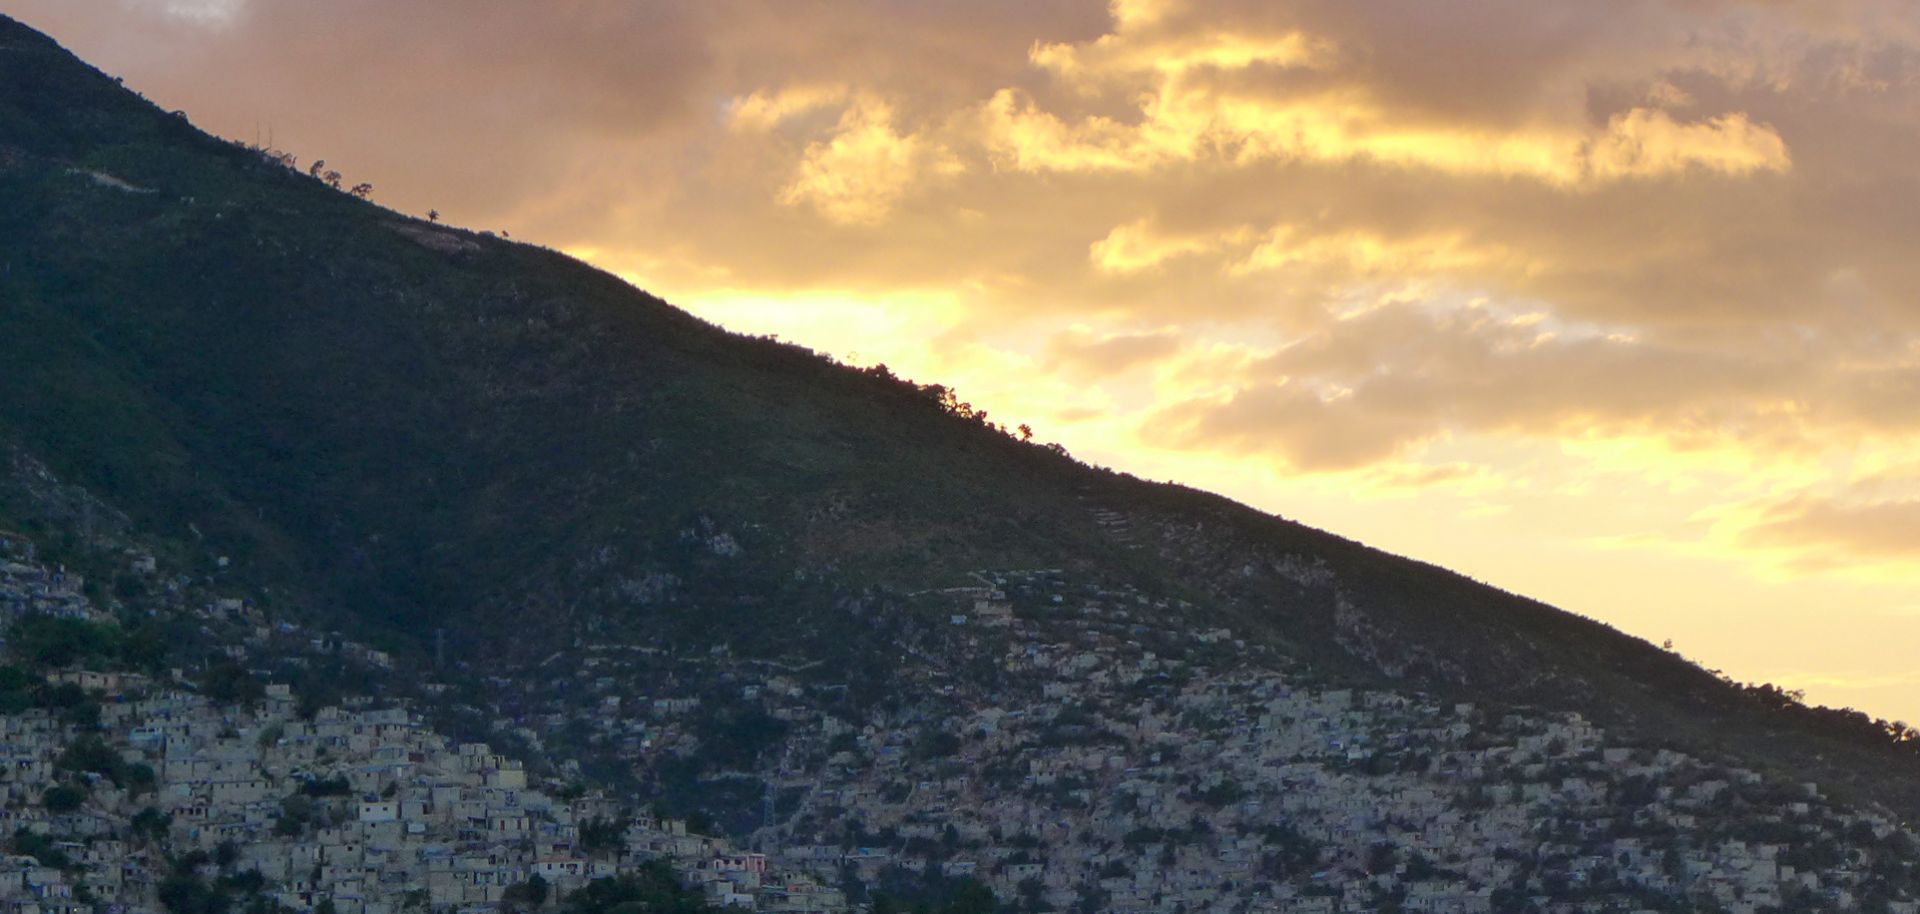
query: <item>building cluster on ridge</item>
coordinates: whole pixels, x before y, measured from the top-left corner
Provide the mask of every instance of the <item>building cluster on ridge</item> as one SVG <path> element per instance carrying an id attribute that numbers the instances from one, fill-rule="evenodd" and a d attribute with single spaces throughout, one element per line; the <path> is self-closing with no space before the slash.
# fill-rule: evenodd
<path id="1" fill-rule="evenodd" d="M 977 879 L 1032 911 L 1527 911 L 1858 909 L 1915 914 L 1914 837 L 1887 814 L 1833 804 L 1816 787 L 1665 749 L 1626 744 L 1576 715 L 1440 703 L 1414 694 L 1328 685 L 1218 628 L 1167 628 L 1168 609 L 1123 587 L 1075 586 L 1057 572 L 993 574 L 984 585 L 931 594 L 949 604 L 925 643 L 903 643 L 912 699 L 853 723 L 832 710 L 834 685 L 717 652 L 679 664 L 673 684 L 623 681 L 610 654 L 659 651 L 643 645 L 597 645 L 575 674 L 497 725 L 553 732 L 573 723 L 615 751 L 658 760 L 702 751 L 680 718 L 698 699 L 725 691 L 791 726 L 785 745 L 756 772 L 781 799 L 779 814 L 753 834 L 775 862 L 873 886 L 903 874 Z M 955 679 L 951 668 L 984 655 L 1001 677 L 989 689 Z"/>
<path id="2" fill-rule="evenodd" d="M 192 606 L 205 631 L 233 636 L 224 653 L 268 685 L 255 700 L 218 702 L 178 669 L 162 677 L 72 665 L 44 676 L 89 694 L 98 717 L 77 721 L 50 707 L 0 715 L 1 833 L 13 839 L 0 864 L 0 914 L 159 913 L 168 880 L 228 886 L 293 912 L 475 914 L 511 906 L 535 882 L 560 893 L 664 863 L 714 905 L 785 913 L 858 910 L 871 891 L 912 881 L 977 880 L 1019 911 L 1539 912 L 1848 910 L 1916 914 L 1912 834 L 1885 813 L 1833 803 L 1816 787 L 1657 747 L 1624 744 L 1576 715 L 1481 707 L 1326 681 L 1221 627 L 1179 628 L 1170 607 L 1124 587 L 1076 584 L 1059 572 L 1004 573 L 912 597 L 919 625 L 901 642 L 900 700 L 850 714 L 832 671 L 733 656 L 724 646 L 689 656 L 652 643 L 596 643 L 472 691 L 425 683 L 414 700 L 348 699 L 313 707 L 271 676 L 274 662 L 302 669 L 327 656 L 379 671 L 393 658 L 346 639 L 268 620 L 247 602 L 213 597 Z M 768 801 L 737 845 L 643 811 L 642 796 L 559 788 L 580 778 L 581 745 L 639 769 L 704 753 L 702 720 L 750 710 L 782 725 L 779 745 L 703 779 L 757 782 Z M 0 628 L 32 614 L 105 622 L 78 581 L 13 543 L 0 570 Z M 497 744 L 445 736 L 426 716 L 449 708 L 480 716 Z M 56 789 L 79 783 L 80 796 L 55 803 Z"/>
<path id="3" fill-rule="evenodd" d="M 199 694 L 158 688 L 133 675 L 87 673 L 71 677 L 98 686 L 105 699 L 98 728 L 75 728 L 44 709 L 0 717 L 0 761 L 7 771 L 0 830 L 43 837 L 70 865 L 59 869 L 26 854 L 0 858 L 0 910 L 10 914 L 91 914 L 96 900 L 130 913 L 160 910 L 156 896 L 172 859 L 198 849 L 225 863 L 205 863 L 206 874 L 259 873 L 277 904 L 307 912 L 325 902 L 341 914 L 395 914 L 412 906 L 448 911 L 494 911 L 510 889 L 537 876 L 558 894 L 577 890 L 593 879 L 630 874 L 650 861 L 667 861 L 705 891 L 714 904 L 777 912 L 843 911 L 840 893 L 808 878 L 768 869 L 765 855 L 736 851 L 723 839 L 687 833 L 685 823 L 642 813 L 623 818 L 620 805 L 595 794 L 564 800 L 528 786 L 523 766 L 482 743 L 451 743 L 406 709 L 358 701 L 301 718 L 287 689 L 269 685 L 267 698 L 254 708 L 217 705 Z M 61 757 L 86 738 L 102 739 L 128 764 L 147 764 L 159 777 L 138 795 L 97 772 L 82 773 L 91 786 L 81 807 L 54 813 L 43 800 L 57 782 Z M 583 845 L 582 828 L 595 821 L 620 823 L 610 841 L 589 851 Z M 146 810 L 165 823 L 161 834 L 130 836 L 126 825 Z"/>
<path id="4" fill-rule="evenodd" d="M 557 895 L 664 862 L 717 907 L 798 914 L 846 911 L 842 893 L 801 873 L 768 868 L 767 858 L 593 791 L 563 799 L 530 784 L 524 764 L 480 742 L 455 742 L 438 733 L 411 707 L 359 697 L 304 710 L 287 684 L 267 684 L 258 699 L 224 704 L 190 688 L 182 670 L 165 677 L 75 667 L 45 673 L 47 683 L 83 689 L 98 716 L 76 722 L 56 708 L 34 707 L 0 716 L 0 841 L 0 914 L 95 914 L 99 904 L 118 914 L 161 912 L 168 878 L 233 883 L 285 910 L 366 914 L 496 911 L 514 888 L 538 881 Z M 38 615 L 103 624 L 112 618 L 87 600 L 80 578 L 38 562 L 25 538 L 10 537 L 0 558 L 0 645 L 19 619 Z M 237 599 L 216 599 L 195 610 L 199 619 L 253 633 L 228 653 L 241 660 L 272 640 L 291 641 L 378 667 L 392 663 L 386 655 L 334 636 L 314 636 L 295 625 L 265 626 L 258 610 Z M 82 784 L 78 799 L 62 804 L 53 797 Z M 135 571 L 152 573 L 151 558 L 134 556 Z"/>

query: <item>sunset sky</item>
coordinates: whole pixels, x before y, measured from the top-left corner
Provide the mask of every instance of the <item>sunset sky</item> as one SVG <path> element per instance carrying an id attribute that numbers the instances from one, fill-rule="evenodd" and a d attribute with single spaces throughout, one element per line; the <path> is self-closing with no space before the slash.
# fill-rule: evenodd
<path id="1" fill-rule="evenodd" d="M 1 7 L 152 98 L 225 137 L 265 141 L 373 184 L 378 203 L 568 251 L 714 321 L 959 388 L 962 398 L 1096 463 L 1198 486 L 1598 618 L 1744 679 L 1804 688 L 1813 700 L 1920 722 L 1920 16 L 1911 0 L 1236 0 L 635 2 L 631 0 L 0 0 Z"/>

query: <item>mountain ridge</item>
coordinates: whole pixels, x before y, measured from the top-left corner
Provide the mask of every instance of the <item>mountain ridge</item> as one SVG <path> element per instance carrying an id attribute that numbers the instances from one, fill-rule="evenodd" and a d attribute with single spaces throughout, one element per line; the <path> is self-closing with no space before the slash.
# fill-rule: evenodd
<path id="1" fill-rule="evenodd" d="M 1800 772 L 1905 811 L 1920 808 L 1911 740 L 1867 718 L 1798 707 L 1775 690 L 1743 689 L 1606 625 L 1186 487 L 1102 472 L 986 427 L 934 388 L 837 365 L 799 347 L 730 334 L 558 253 L 404 217 L 352 197 L 147 104 L 19 22 L 0 22 L 0 225 L 0 360 L 0 434 L 166 539 L 231 558 L 233 579 L 259 589 L 276 610 L 354 627 L 423 664 L 441 633 L 471 663 L 520 664 L 630 630 L 671 631 L 681 644 L 782 658 L 842 655 L 877 644 L 846 607 L 907 606 L 916 590 L 966 585 L 968 571 L 1048 566 L 1137 588 L 1188 629 L 1222 627 L 1340 679 L 1471 701 L 1527 701 Z"/>

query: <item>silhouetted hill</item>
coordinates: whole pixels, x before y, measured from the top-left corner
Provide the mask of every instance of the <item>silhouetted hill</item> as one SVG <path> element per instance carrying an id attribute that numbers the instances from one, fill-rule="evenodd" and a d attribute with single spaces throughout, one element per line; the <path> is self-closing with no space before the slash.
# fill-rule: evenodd
<path id="1" fill-rule="evenodd" d="M 693 654 L 723 644 L 736 656 L 832 664 L 866 701 L 885 702 L 895 666 L 900 660 L 872 613 L 925 614 L 910 594 L 972 584 L 972 570 L 1049 568 L 1167 602 L 1160 621 L 1268 646 L 1327 681 L 1382 685 L 1456 700 L 1574 710 L 1653 742 L 1718 752 L 1913 811 L 1920 808 L 1914 752 L 1863 715 L 1802 708 L 1775 694 L 1738 688 L 1672 654 L 1595 622 L 1201 492 L 1106 472 L 997 431 L 934 389 L 839 365 L 796 346 L 725 332 L 562 254 L 394 214 L 160 110 L 21 24 L 0 19 L 0 437 L 126 514 L 133 525 L 189 554 L 230 558 L 229 577 L 255 587 L 278 613 L 344 626 L 425 664 L 439 630 L 466 663 L 506 668 L 599 641 L 648 631 Z M 35 533 L 44 519 L 0 516 L 0 524 Z"/>

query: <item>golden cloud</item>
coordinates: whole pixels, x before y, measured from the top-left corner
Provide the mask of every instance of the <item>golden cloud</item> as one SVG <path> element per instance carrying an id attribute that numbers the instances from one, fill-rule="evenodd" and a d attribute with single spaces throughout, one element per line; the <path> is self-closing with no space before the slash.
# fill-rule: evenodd
<path id="1" fill-rule="evenodd" d="M 1447 273 L 1459 273 L 1501 265 L 1511 269 L 1527 269 L 1519 254 L 1498 245 L 1478 245 L 1459 232 L 1432 233 L 1404 238 L 1390 238 L 1374 232 L 1351 229 L 1329 233 L 1313 233 L 1300 226 L 1283 224 L 1274 227 L 1244 259 L 1230 266 L 1230 272 L 1239 274 L 1303 267 L 1335 267 L 1348 277 L 1402 276 L 1412 278 Z"/>
<path id="2" fill-rule="evenodd" d="M 1735 176 L 1761 171 L 1786 171 L 1791 163 L 1785 143 L 1771 127 L 1755 124 L 1745 114 L 1736 112 L 1693 124 L 1677 123 L 1662 109 L 1636 108 L 1610 119 L 1606 132 L 1592 141 L 1584 153 L 1584 173 L 1597 180 L 1652 176 L 1695 169 Z"/>
<path id="3" fill-rule="evenodd" d="M 1159 15 L 1117 14 L 1115 31 L 1086 43 L 1038 43 L 1030 53 L 1033 63 L 1085 93 L 1112 90 L 1135 98 L 1129 119 L 1105 114 L 1065 117 L 1018 89 L 1002 89 L 981 105 L 979 135 L 997 162 L 1020 170 L 1147 172 L 1209 158 L 1242 166 L 1267 161 L 1371 162 L 1450 173 L 1528 177 L 1568 189 L 1698 170 L 1734 176 L 1789 168 L 1786 144 L 1774 129 L 1737 110 L 1693 122 L 1678 121 L 1663 107 L 1637 107 L 1615 114 L 1599 127 L 1581 125 L 1582 112 L 1570 111 L 1505 128 L 1437 121 L 1422 112 L 1397 108 L 1367 84 L 1335 39 L 1294 30 L 1265 35 L 1212 29 L 1182 32 L 1159 28 Z M 1685 95 L 1663 80 L 1648 92 L 1669 105 Z M 1284 74 L 1299 69 L 1316 70 L 1311 80 L 1290 80 Z M 1264 78 L 1243 78 L 1256 67 Z"/>
<path id="4" fill-rule="evenodd" d="M 736 98 L 729 104 L 730 122 L 735 129 L 754 131 L 770 130 L 798 115 L 841 103 L 849 93 L 845 86 L 794 86 L 771 91 L 759 90 Z"/>
<path id="5" fill-rule="evenodd" d="M 1735 176 L 1790 168 L 1787 146 L 1774 129 L 1735 112 L 1692 123 L 1677 122 L 1663 109 L 1637 108 L 1615 116 L 1601 129 L 1539 127 L 1503 132 L 1401 121 L 1354 89 L 1280 101 L 1164 86 L 1142 103 L 1136 122 L 1095 115 L 1070 122 L 1011 89 L 999 92 L 983 106 L 983 139 L 996 161 L 1019 170 L 1147 172 L 1211 156 L 1233 165 L 1299 160 L 1335 163 L 1362 161 L 1455 174 L 1530 178 L 1576 190 L 1627 179 L 1660 177 L 1693 170 Z"/>
<path id="6" fill-rule="evenodd" d="M 809 144 L 791 181 L 780 192 L 779 201 L 789 205 L 811 204 L 826 219 L 843 224 L 871 224 L 883 221 L 897 201 L 924 175 L 948 175 L 964 170 L 964 164 L 933 142 L 917 134 L 901 134 L 894 129 L 891 105 L 863 96 L 847 108 L 829 139 Z"/>
<path id="7" fill-rule="evenodd" d="M 1230 32 L 1170 36 L 1154 42 L 1127 41 L 1124 30 L 1084 45 L 1064 43 L 1037 43 L 1029 54 L 1033 64 L 1071 82 L 1086 82 L 1085 89 L 1092 92 L 1108 81 L 1129 82 L 1140 75 L 1150 73 L 1171 79 L 1196 69 L 1240 70 L 1259 65 L 1282 67 L 1312 66 L 1327 59 L 1332 51 L 1331 44 L 1294 31 L 1276 36 L 1241 35 Z"/>
<path id="8" fill-rule="evenodd" d="M 1215 233 L 1196 235 L 1180 235 L 1163 231 L 1149 218 L 1114 227 L 1105 237 L 1089 246 L 1089 259 L 1101 272 L 1119 274 L 1133 273 L 1155 267 L 1172 258 L 1218 250 L 1221 246 L 1240 243 L 1251 235 L 1250 231 L 1242 227 Z"/>

